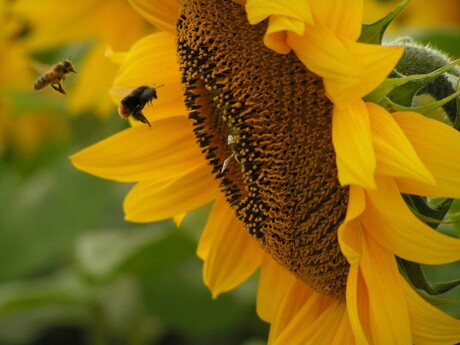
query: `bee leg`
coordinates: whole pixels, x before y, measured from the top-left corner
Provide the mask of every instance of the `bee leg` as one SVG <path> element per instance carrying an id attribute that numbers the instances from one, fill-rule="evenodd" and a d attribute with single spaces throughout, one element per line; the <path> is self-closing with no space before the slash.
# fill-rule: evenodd
<path id="1" fill-rule="evenodd" d="M 148 125 L 149 127 L 149 129 L 151 129 L 151 125 L 148 120 L 143 114 L 141 111 L 137 111 L 132 114 L 132 115 L 135 120 L 139 121 Z"/>
<path id="2" fill-rule="evenodd" d="M 51 85 L 53 89 L 62 94 L 66 95 L 66 93 L 64 89 L 63 89 L 61 84 L 60 83 L 56 83 Z"/>
<path id="3" fill-rule="evenodd" d="M 238 161 L 236 158 L 235 153 L 232 153 L 224 162 L 221 169 L 221 174 L 225 171 L 232 158 L 234 158 Z"/>

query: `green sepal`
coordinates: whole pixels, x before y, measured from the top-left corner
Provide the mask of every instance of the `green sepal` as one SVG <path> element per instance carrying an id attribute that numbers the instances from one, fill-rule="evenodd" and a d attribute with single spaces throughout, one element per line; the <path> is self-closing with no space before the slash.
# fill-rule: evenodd
<path id="1" fill-rule="evenodd" d="M 434 306 L 453 305 L 460 304 L 460 299 L 454 299 L 442 298 L 435 296 L 430 295 L 423 291 L 418 290 L 419 296 L 420 294 L 422 298 L 429 303 Z"/>
<path id="2" fill-rule="evenodd" d="M 460 130 L 460 97 L 458 97 L 456 101 L 456 108 L 455 121 L 453 121 L 453 128 Z M 460 84 L 460 80 L 459 78 L 459 82 Z M 458 90 L 458 86 L 457 84 L 457 88 Z"/>
<path id="3" fill-rule="evenodd" d="M 367 24 L 363 24 L 362 27 L 361 34 L 358 40 L 359 42 L 373 44 L 381 44 L 384 34 L 386 30 L 389 25 L 404 9 L 408 4 L 411 0 L 404 0 L 394 9 L 384 17 L 377 21 L 373 23 Z"/>
<path id="4" fill-rule="evenodd" d="M 451 207 L 454 199 L 446 199 L 436 205 L 430 205 L 425 197 L 418 196 L 414 195 L 408 195 L 404 194 L 403 198 L 406 203 L 417 217 L 433 229 L 437 229 L 442 220 L 443 220 Z"/>
<path id="5" fill-rule="evenodd" d="M 438 101 L 431 102 L 430 104 L 425 105 L 416 107 L 412 107 L 404 106 L 394 102 L 388 98 L 386 98 L 380 102 L 380 105 L 384 107 L 391 112 L 398 111 L 410 111 L 419 113 L 424 115 L 430 118 L 430 113 L 441 107 L 446 104 L 450 101 L 460 96 L 460 91 L 458 91 L 445 98 Z"/>
<path id="6" fill-rule="evenodd" d="M 403 106 L 410 107 L 412 103 L 412 100 L 415 95 L 421 88 L 437 78 L 444 73 L 448 71 L 460 62 L 460 60 L 457 60 L 430 73 L 405 76 L 396 71 L 392 71 L 392 77 L 388 78 L 382 82 L 382 84 L 369 94 L 364 97 L 365 101 L 368 101 L 380 104 L 385 98 L 390 98 L 393 102 Z"/>
<path id="7" fill-rule="evenodd" d="M 407 278 L 413 287 L 419 290 L 423 291 L 427 294 L 431 296 L 436 296 L 447 292 L 460 285 L 460 278 L 452 281 L 440 283 L 436 283 L 428 282 L 423 272 L 422 265 L 401 259 L 398 259 L 398 262 L 401 273 Z"/>
<path id="8" fill-rule="evenodd" d="M 460 301 L 444 299 L 433 297 L 447 292 L 460 285 L 460 279 L 447 282 L 437 283 L 432 283 L 427 280 L 423 271 L 422 265 L 399 258 L 397 258 L 398 267 L 401 273 L 411 285 L 415 289 L 417 289 L 423 298 L 432 304 L 440 305 L 443 304 L 456 304 Z M 425 197 L 410 195 L 402 195 L 405 201 L 417 217 L 434 229 L 438 227 L 448 212 L 453 202 L 453 199 L 446 199 L 436 205 L 430 205 Z M 423 217 L 428 217 L 431 221 L 424 221 Z"/>

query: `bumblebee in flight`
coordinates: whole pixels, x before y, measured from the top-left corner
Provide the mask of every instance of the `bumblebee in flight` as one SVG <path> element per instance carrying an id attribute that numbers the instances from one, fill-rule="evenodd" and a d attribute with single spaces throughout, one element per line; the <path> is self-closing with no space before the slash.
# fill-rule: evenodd
<path id="1" fill-rule="evenodd" d="M 122 118 L 127 119 L 131 116 L 136 120 L 146 124 L 151 128 L 151 126 L 149 122 L 142 112 L 145 106 L 149 103 L 151 104 L 152 100 L 157 98 L 157 94 L 156 89 L 165 85 L 161 85 L 157 87 L 141 86 L 135 89 L 121 100 L 118 109 L 119 114 Z"/>
<path id="2" fill-rule="evenodd" d="M 76 73 L 73 65 L 70 60 L 66 59 L 66 60 L 59 62 L 51 67 L 51 69 L 39 77 L 36 81 L 34 85 L 34 89 L 37 90 L 43 89 L 45 87 L 50 84 L 53 89 L 62 94 L 67 95 L 60 82 L 64 82 L 65 78 L 72 72 Z"/>

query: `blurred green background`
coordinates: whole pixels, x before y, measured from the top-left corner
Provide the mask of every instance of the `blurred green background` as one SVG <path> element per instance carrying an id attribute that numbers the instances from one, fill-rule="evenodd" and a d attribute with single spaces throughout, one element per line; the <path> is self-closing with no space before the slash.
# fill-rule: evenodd
<path id="1" fill-rule="evenodd" d="M 98 44 L 107 43 L 96 34 L 41 45 L 33 33 L 36 28 L 32 12 L 17 12 L 16 5 L 29 1 L 0 0 L 0 167 L 0 191 L 2 199 L 0 210 L 0 345 L 45 344 L 126 344 L 130 345 L 203 344 L 223 345 L 232 344 L 257 345 L 265 343 L 269 327 L 257 318 L 255 310 L 257 277 L 252 278 L 240 287 L 214 300 L 201 279 L 201 263 L 194 253 L 210 206 L 189 213 L 179 228 L 171 221 L 142 225 L 123 221 L 122 202 L 132 185 L 103 180 L 78 171 L 71 166 L 68 156 L 129 126 L 116 114 L 116 105 L 112 103 L 103 114 L 98 108 L 69 106 L 79 75 L 69 77 L 64 86 L 70 95 L 65 97 L 48 88 L 37 92 L 33 91 L 33 81 L 39 74 L 30 67 L 33 61 L 51 64 L 71 56 L 77 68 Z M 403 29 L 455 56 L 460 56 L 460 31 L 456 22 L 446 27 L 417 27 L 407 26 Z M 443 270 L 429 270 L 430 277 L 435 280 L 458 275 L 459 265 L 452 265 Z M 100 89 L 100 93 L 92 94 L 96 101 L 108 97 L 107 89 Z M 45 13 L 56 1 L 41 2 Z M 460 317 L 458 307 L 450 312 Z M 142 23 L 146 33 L 153 29 Z M 98 82 L 99 75 L 92 75 L 94 83 Z M 452 296 L 460 298 L 457 288 Z"/>

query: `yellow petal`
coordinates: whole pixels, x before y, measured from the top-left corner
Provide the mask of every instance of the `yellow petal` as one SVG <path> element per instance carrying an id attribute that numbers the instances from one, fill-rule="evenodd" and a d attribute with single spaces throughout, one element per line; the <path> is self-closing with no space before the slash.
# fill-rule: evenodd
<path id="1" fill-rule="evenodd" d="M 403 279 L 399 273 L 396 263 L 394 255 L 383 248 L 371 238 L 366 235 L 363 235 L 365 243 L 363 247 L 361 265 L 361 269 L 367 288 L 369 296 L 368 299 L 372 332 L 373 336 L 374 344 L 378 345 L 397 344 L 413 344 L 411 336 L 411 332 L 409 316 L 403 286 Z"/>
<path id="2" fill-rule="evenodd" d="M 287 0 L 281 2 L 278 0 L 247 0 L 246 5 L 246 9 L 248 20 L 251 24 L 256 24 L 273 15 L 289 18 L 306 23 L 312 23 L 313 19 L 310 9 L 309 1 Z M 297 33 L 302 34 L 302 31 Z"/>
<path id="3" fill-rule="evenodd" d="M 134 222 L 152 222 L 169 218 L 182 213 L 190 211 L 208 203 L 215 199 L 219 194 L 217 183 L 212 177 L 211 173 L 211 169 L 207 164 L 203 164 L 181 177 L 167 181 L 162 181 L 152 180 L 140 182 L 129 192 L 124 201 L 125 219 Z"/>
<path id="4" fill-rule="evenodd" d="M 359 100 L 351 106 L 346 108 L 334 107 L 333 120 L 333 142 L 336 153 L 339 180 L 342 185 L 357 185 L 366 188 L 375 188 L 374 175 L 376 164 L 373 148 L 369 119 L 366 107 L 363 101 Z"/>
<path id="5" fill-rule="evenodd" d="M 265 287 L 272 290 L 269 297 L 274 299 L 272 302 L 274 306 L 268 342 L 269 344 L 276 343 L 283 343 L 284 333 L 288 338 L 292 334 L 288 329 L 294 327 L 292 324 L 301 310 L 307 309 L 309 312 L 305 315 L 308 319 L 303 319 L 307 324 L 312 322 L 327 308 L 328 304 L 324 298 L 318 300 L 318 294 L 316 294 L 303 282 L 295 278 L 289 273 L 288 283 L 284 291 L 281 295 L 282 290 L 278 289 L 277 294 L 269 287 Z"/>
<path id="6" fill-rule="evenodd" d="M 127 52 L 116 52 L 114 51 L 112 46 L 107 46 L 104 53 L 104 56 L 110 59 L 110 61 L 114 63 L 119 65 L 123 63 L 126 58 L 128 54 Z"/>
<path id="7" fill-rule="evenodd" d="M 347 282 L 347 289 L 346 294 L 347 310 L 350 326 L 353 331 L 356 343 L 361 345 L 365 345 L 369 344 L 368 339 L 372 339 L 369 314 L 368 293 L 360 270 L 358 266 L 351 266 L 350 269 Z"/>
<path id="8" fill-rule="evenodd" d="M 250 24 L 256 24 L 268 18 L 269 18 L 269 24 L 264 39 L 264 44 L 271 49 L 279 53 L 287 54 L 291 49 L 286 41 L 287 37 L 287 32 L 293 32 L 299 35 L 303 35 L 305 23 L 312 23 L 313 21 L 309 3 L 308 1 L 286 1 L 282 2 L 275 0 L 248 0 L 246 6 L 246 10 Z"/>
<path id="9" fill-rule="evenodd" d="M 188 213 L 184 213 L 177 215 L 173 216 L 173 220 L 176 226 L 179 227 L 182 223 L 182 222 L 187 214 Z"/>
<path id="10" fill-rule="evenodd" d="M 336 300 L 332 301 L 319 294 L 313 294 L 282 333 L 275 341 L 273 345 L 281 345 L 288 344 L 292 345 L 315 344 L 320 344 L 329 345 L 333 343 L 337 330 L 341 325 L 346 313 L 346 306 L 342 301 Z M 353 336 L 347 339 L 342 339 L 342 344 L 348 344 L 353 343 Z"/>
<path id="11" fill-rule="evenodd" d="M 365 345 L 365 343 L 360 343 L 355 339 L 357 338 L 353 332 L 350 324 L 350 320 L 347 311 L 341 313 L 342 317 L 335 333 L 333 341 L 332 340 L 331 345 L 341 345 L 345 343 L 354 344 L 358 343 L 362 345 Z"/>
<path id="12" fill-rule="evenodd" d="M 281 16 L 272 15 L 269 19 L 269 24 L 265 35 L 264 36 L 264 44 L 269 48 L 280 54 L 286 54 L 290 52 L 291 48 L 287 42 L 287 32 L 285 31 L 303 32 L 304 27 L 304 23 L 300 21 L 295 20 Z"/>
<path id="13" fill-rule="evenodd" d="M 373 103 L 366 103 L 369 114 L 375 151 L 377 160 L 377 172 L 382 175 L 391 176 L 404 177 L 417 180 L 429 184 L 434 185 L 435 181 L 433 176 L 421 161 L 413 147 L 398 124 L 390 114 L 383 108 Z"/>
<path id="14" fill-rule="evenodd" d="M 416 293 L 409 284 L 405 283 L 404 286 L 408 304 L 412 330 L 414 337 L 414 343 L 418 345 L 447 345 L 460 343 L 460 320 L 454 318 L 444 313 L 427 302 Z"/>
<path id="15" fill-rule="evenodd" d="M 443 234 L 434 230 L 416 218 L 404 202 L 394 181 L 388 178 L 379 178 L 378 183 L 378 189 L 375 191 L 367 191 L 366 211 L 362 214 L 360 218 L 365 226 L 366 230 L 374 239 L 377 242 L 389 251 L 400 257 L 410 261 L 426 264 L 439 264 L 453 262 L 460 260 L 460 239 L 456 239 Z"/>
<path id="16" fill-rule="evenodd" d="M 338 229 L 338 238 L 340 247 L 343 254 L 347 259 L 351 266 L 355 266 L 359 265 L 361 255 L 362 247 L 361 239 L 360 235 L 361 231 L 361 225 L 357 217 L 365 210 L 365 200 L 363 191 L 360 187 L 352 186 L 350 188 L 347 214 L 345 220 Z"/>
<path id="17" fill-rule="evenodd" d="M 177 58 L 175 39 L 173 34 L 166 32 L 161 32 L 146 36 L 133 45 L 119 69 L 110 91 L 116 103 L 119 103 L 131 90 L 143 85 L 152 86 L 157 86 L 164 85 L 157 90 L 158 98 L 144 108 L 144 113 L 148 119 L 157 119 L 174 116 L 187 114 L 183 99 L 183 91 L 180 70 Z"/>
<path id="18" fill-rule="evenodd" d="M 118 48 L 125 49 L 138 38 L 145 34 L 146 30 L 145 23 L 128 2 L 124 1 L 78 1 L 70 2 L 63 6 L 60 0 L 45 0 L 38 2 L 31 0 L 24 0 L 13 4 L 16 14 L 20 14 L 20 18 L 26 18 L 34 29 L 29 32 L 27 38 L 27 46 L 30 51 L 41 51 L 73 42 L 88 40 L 97 40 L 106 44 L 115 44 Z M 55 15 L 53 9 L 59 9 L 59 15 Z"/>
<path id="19" fill-rule="evenodd" d="M 249 234 L 242 224 L 236 217 L 234 211 L 223 197 L 217 200 L 212 209 L 198 249 L 198 255 L 205 261 L 203 271 L 204 282 L 212 292 L 214 299 L 219 294 L 230 290 L 234 288 L 250 277 L 261 264 L 264 253 L 256 241 Z"/>
<path id="20" fill-rule="evenodd" d="M 295 279 L 287 270 L 283 268 L 267 255 L 266 256 L 262 263 L 257 295 L 257 313 L 260 318 L 265 321 L 270 322 L 274 320 L 276 311 L 280 301 L 283 296 L 286 296 L 286 292 L 288 288 L 295 280 Z"/>
<path id="21" fill-rule="evenodd" d="M 273 260 L 270 256 L 266 255 L 262 263 L 257 295 L 257 312 L 260 318 L 271 323 L 269 338 L 268 343 L 272 343 L 286 327 L 292 319 L 307 301 L 313 292 L 306 284 L 296 278 L 289 272 Z"/>
<path id="22" fill-rule="evenodd" d="M 324 24 L 337 36 L 343 37 L 355 41 L 359 38 L 361 30 L 363 11 L 363 0 L 334 0 L 332 1 L 311 1 L 311 5 L 312 11 L 315 15 L 315 20 L 319 20 Z"/>
<path id="23" fill-rule="evenodd" d="M 288 43 L 305 66 L 310 70 L 323 78 L 326 93 L 333 103 L 343 107 L 347 106 L 374 90 L 389 74 L 403 53 L 403 48 L 397 47 L 382 46 L 358 43 L 348 39 L 336 36 L 331 30 L 321 23 L 315 23 L 315 26 L 307 26 L 303 36 L 292 33 L 288 34 Z"/>
<path id="24" fill-rule="evenodd" d="M 69 109 L 72 113 L 77 113 L 90 108 L 95 111 L 101 116 L 107 116 L 114 107 L 107 92 L 101 90 L 107 90 L 110 86 L 116 71 L 116 67 L 112 63 L 107 63 L 107 58 L 103 55 L 106 48 L 105 43 L 101 43 L 94 46 L 76 68 L 78 78 L 76 83 L 69 93 L 68 103 Z M 68 89 L 64 84 L 64 89 Z M 74 77 L 72 74 L 69 79 Z"/>
<path id="25" fill-rule="evenodd" d="M 181 176 L 187 171 L 203 164 L 204 160 L 193 135 L 192 128 L 189 120 L 183 117 L 175 117 L 153 122 L 151 130 L 147 125 L 130 128 L 103 140 L 98 143 L 83 150 L 70 157 L 73 164 L 79 169 L 97 176 L 124 182 L 154 179 L 159 180 Z"/>
<path id="26" fill-rule="evenodd" d="M 174 33 L 175 31 L 177 18 L 179 13 L 180 7 L 179 1 L 175 0 L 157 0 L 153 1 L 143 0 L 129 0 L 130 4 L 146 19 L 152 24 L 158 28 L 164 30 Z"/>
<path id="27" fill-rule="evenodd" d="M 405 112 L 393 114 L 395 119 L 415 149 L 421 160 L 433 175 L 436 181 L 436 186 L 432 186 L 401 178 L 397 179 L 398 185 L 402 192 L 406 193 L 429 196 L 460 198 L 460 133 L 452 128 L 438 121 L 429 119 L 417 113 Z"/>

